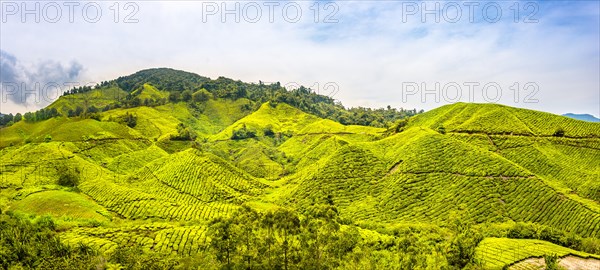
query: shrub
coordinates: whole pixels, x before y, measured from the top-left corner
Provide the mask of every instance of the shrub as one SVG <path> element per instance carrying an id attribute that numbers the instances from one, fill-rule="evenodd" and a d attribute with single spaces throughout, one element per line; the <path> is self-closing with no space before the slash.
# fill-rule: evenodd
<path id="1" fill-rule="evenodd" d="M 536 233 L 534 229 L 531 225 L 519 222 L 514 225 L 508 233 L 508 237 L 510 238 L 521 239 L 536 239 Z"/>
<path id="2" fill-rule="evenodd" d="M 111 118 L 109 118 L 109 121 L 116 121 L 117 123 L 124 124 L 131 128 L 134 128 L 137 124 L 137 115 L 129 113 L 125 113 L 127 114 L 119 116 L 115 119 Z"/>
<path id="3" fill-rule="evenodd" d="M 170 92 L 169 95 L 169 101 L 173 102 L 177 102 L 181 100 L 181 94 L 178 92 Z"/>
<path id="4" fill-rule="evenodd" d="M 101 115 L 98 113 L 92 113 L 88 115 L 89 118 L 97 121 L 101 121 Z"/>
<path id="5" fill-rule="evenodd" d="M 555 270 L 559 269 L 558 266 L 557 259 L 558 261 L 558 256 L 555 254 L 551 255 L 545 255 L 544 258 L 547 270 Z"/>
<path id="6" fill-rule="evenodd" d="M 48 217 L 41 217 L 36 222 L 32 222 L 28 219 L 15 215 L 0 215 L 0 250 L 0 269 L 95 269 L 96 264 L 94 261 L 96 258 L 89 246 L 82 245 L 77 248 L 73 248 L 61 242 L 55 232 L 56 226 L 53 220 Z"/>
<path id="7" fill-rule="evenodd" d="M 192 92 L 190 90 L 186 90 L 182 92 L 181 97 L 182 100 L 187 102 L 188 101 L 192 100 Z"/>
<path id="8" fill-rule="evenodd" d="M 234 130 L 232 135 L 231 139 L 236 140 L 251 138 L 256 137 L 256 133 L 254 131 L 247 129 L 246 125 L 244 124 L 241 129 Z"/>
<path id="9" fill-rule="evenodd" d="M 76 187 L 79 183 L 80 180 L 78 171 L 69 168 L 65 166 L 59 169 L 59 177 L 57 183 L 59 185 L 67 187 Z"/>
<path id="10" fill-rule="evenodd" d="M 581 242 L 581 246 L 582 250 L 589 253 L 600 254 L 600 239 L 596 238 L 583 238 Z"/>
<path id="11" fill-rule="evenodd" d="M 212 98 L 212 94 L 205 89 L 203 88 L 199 90 L 192 94 L 192 100 L 195 102 L 203 102 L 207 101 Z"/>
<path id="12" fill-rule="evenodd" d="M 404 129 L 408 124 L 408 119 L 403 119 L 401 120 L 400 120 L 396 123 L 395 132 L 398 133 L 404 130 Z M 445 129 L 444 132 L 445 134 Z M 441 128 L 443 128 L 442 126 Z"/>
<path id="13" fill-rule="evenodd" d="M 463 224 L 462 225 L 458 225 L 458 229 L 463 231 L 458 233 L 452 240 L 448 251 L 446 256 L 449 264 L 458 268 L 458 269 L 462 269 L 469 264 L 475 263 L 475 250 L 477 246 L 483 239 L 483 235 L 477 231 L 469 228 L 465 227 L 467 225 Z M 460 221 L 457 223 L 461 223 Z"/>
<path id="14" fill-rule="evenodd" d="M 52 140 L 52 136 L 48 134 L 44 137 L 44 142 L 48 143 L 49 142 Z"/>
<path id="15" fill-rule="evenodd" d="M 176 135 L 171 135 L 170 139 L 172 140 L 187 141 L 192 141 L 196 139 L 197 135 L 195 132 L 188 127 L 186 127 L 183 123 L 179 123 L 177 127 L 178 134 Z"/>
<path id="16" fill-rule="evenodd" d="M 92 105 L 93 106 L 91 106 L 87 109 L 87 113 L 95 113 L 99 112 L 99 109 Z"/>
<path id="17" fill-rule="evenodd" d="M 267 125 L 269 126 L 265 127 L 263 131 L 265 137 L 266 136 L 272 137 L 276 134 L 275 133 L 273 130 L 271 125 Z"/>
<path id="18" fill-rule="evenodd" d="M 441 127 L 438 127 L 437 131 L 441 134 L 446 134 L 446 131 L 444 127 L 443 126 L 439 126 Z"/>
<path id="19" fill-rule="evenodd" d="M 137 125 L 137 116 L 129 113 L 127 113 L 124 119 L 124 121 L 128 127 L 133 128 Z"/>
<path id="20" fill-rule="evenodd" d="M 36 223 L 37 223 L 40 227 L 45 228 L 52 230 L 54 230 L 56 229 L 56 225 L 54 221 L 51 217 L 47 216 L 45 216 L 39 218 Z"/>
<path id="21" fill-rule="evenodd" d="M 244 111 L 252 111 L 253 107 L 252 104 L 248 103 L 244 103 L 246 104 L 241 105 L 241 109 Z"/>
<path id="22" fill-rule="evenodd" d="M 563 137 L 565 134 L 564 130 L 562 128 L 558 128 L 554 133 L 553 136 L 558 137 Z"/>

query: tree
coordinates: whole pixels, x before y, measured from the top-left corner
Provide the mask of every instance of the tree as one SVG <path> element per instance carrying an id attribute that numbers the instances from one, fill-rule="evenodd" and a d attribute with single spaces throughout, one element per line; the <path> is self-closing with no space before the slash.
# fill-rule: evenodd
<path id="1" fill-rule="evenodd" d="M 127 112 L 126 114 L 118 116 L 114 118 L 112 117 L 113 116 L 109 117 L 109 121 L 127 125 L 128 127 L 133 128 L 137 125 L 137 115 L 132 113 Z"/>
<path id="2" fill-rule="evenodd" d="M 269 125 L 265 127 L 263 131 L 264 136 L 274 137 L 273 136 L 275 135 L 275 131 L 274 133 L 272 125 Z"/>
<path id="3" fill-rule="evenodd" d="M 28 122 L 34 122 L 35 120 L 35 114 L 31 112 L 28 112 L 24 114 L 24 120 Z"/>
<path id="4" fill-rule="evenodd" d="M 64 243 L 60 240 L 56 231 L 56 224 L 51 217 L 47 216 L 41 217 L 34 221 L 27 217 L 8 213 L 10 214 L 0 214 L 0 258 L 0 268 L 5 269 L 91 269 L 98 265 L 97 254 L 89 246 L 82 244 L 72 247 Z"/>
<path id="5" fill-rule="evenodd" d="M 241 109 L 244 111 L 251 111 L 253 108 L 251 103 L 245 103 L 241 105 Z"/>
<path id="6" fill-rule="evenodd" d="M 239 251 L 245 264 L 244 269 L 252 269 L 257 268 L 259 254 L 258 243 L 258 237 L 256 229 L 259 227 L 260 217 L 258 212 L 246 205 L 243 205 L 234 215 L 233 219 L 236 226 L 237 235 L 239 236 L 239 245 L 240 243 Z"/>
<path id="7" fill-rule="evenodd" d="M 100 111 L 93 105 L 91 106 L 87 109 L 87 113 L 96 113 Z"/>
<path id="8" fill-rule="evenodd" d="M 246 88 L 244 85 L 241 85 L 234 88 L 234 92 L 233 95 L 235 99 L 243 98 L 247 97 L 247 93 Z"/>
<path id="9" fill-rule="evenodd" d="M 79 116 L 83 114 L 84 113 L 84 109 L 82 107 L 78 106 L 77 106 L 74 111 L 74 116 Z"/>
<path id="10" fill-rule="evenodd" d="M 558 256 L 555 254 L 551 254 L 553 255 L 544 255 L 544 258 L 546 266 L 545 270 L 555 270 L 559 269 L 557 261 L 558 260 Z"/>
<path id="11" fill-rule="evenodd" d="M 177 102 L 181 100 L 181 94 L 178 92 L 170 92 L 169 95 L 169 101 L 172 102 Z"/>
<path id="12" fill-rule="evenodd" d="M 137 125 L 137 115 L 131 114 L 132 113 L 127 113 L 124 118 L 124 122 L 128 127 L 133 128 Z"/>
<path id="13" fill-rule="evenodd" d="M 467 265 L 474 262 L 475 253 L 475 249 L 483 237 L 480 233 L 474 230 L 467 227 L 463 229 L 463 231 L 457 233 L 457 234 L 452 241 L 449 250 L 447 251 L 447 255 L 448 263 L 459 268 L 459 269 L 463 269 Z"/>
<path id="14" fill-rule="evenodd" d="M 231 139 L 235 140 L 239 140 L 243 139 L 252 138 L 256 137 L 256 132 L 248 129 L 247 128 L 245 124 L 243 124 L 241 128 L 238 129 L 233 131 Z"/>
<path id="15" fill-rule="evenodd" d="M 235 255 L 237 251 L 238 238 L 235 232 L 234 223 L 229 219 L 225 219 L 219 218 L 214 220 L 211 224 L 208 229 L 208 234 L 211 239 L 210 245 L 216 252 L 217 260 L 223 263 L 226 263 L 227 268 L 231 268 L 232 264 L 232 260 Z"/>
<path id="16" fill-rule="evenodd" d="M 267 266 L 268 270 L 273 268 L 272 257 L 273 251 L 272 247 L 275 242 L 274 229 L 275 222 L 276 222 L 274 213 L 272 212 L 267 212 L 263 217 L 260 224 L 262 228 L 267 229 L 267 233 L 265 237 L 264 238 L 264 243 L 266 244 L 267 254 L 266 253 L 267 259 Z"/>
<path id="17" fill-rule="evenodd" d="M 335 268 L 335 254 L 332 250 L 333 243 L 337 240 L 337 236 L 340 226 L 338 222 L 339 217 L 337 209 L 334 205 L 328 204 L 314 204 L 306 209 L 306 218 L 303 222 L 302 243 L 305 254 L 302 268 L 320 269 L 325 268 Z"/>
<path id="18" fill-rule="evenodd" d="M 295 213 L 291 211 L 286 209 L 280 208 L 274 213 L 274 217 L 275 223 L 274 222 L 275 229 L 277 229 L 282 240 L 281 246 L 283 250 L 284 258 L 284 269 L 288 270 L 289 264 L 289 255 L 290 247 L 294 246 L 292 242 L 294 240 L 291 236 L 298 233 L 300 229 L 300 221 L 298 217 Z"/>
<path id="19" fill-rule="evenodd" d="M 138 107 L 142 105 L 142 100 L 138 97 L 136 97 L 132 99 L 131 104 L 132 107 Z"/>
<path id="20" fill-rule="evenodd" d="M 190 101 L 192 98 L 192 92 L 190 90 L 186 90 L 184 91 L 183 91 L 181 95 L 181 99 L 186 102 Z"/>
<path id="21" fill-rule="evenodd" d="M 397 133 L 403 131 L 404 129 L 408 124 L 408 119 L 403 119 L 396 122 L 395 132 Z M 445 128 L 444 131 L 445 133 Z"/>
<path id="22" fill-rule="evenodd" d="M 11 112 L 10 114 L 4 115 L 0 118 L 0 126 L 4 126 L 14 121 L 14 117 Z"/>
<path id="23" fill-rule="evenodd" d="M 80 179 L 79 178 L 79 173 L 77 169 L 70 169 L 70 168 L 66 166 L 61 166 L 58 170 L 59 177 L 57 183 L 59 185 L 67 187 L 76 187 L 79 183 Z"/>
<path id="24" fill-rule="evenodd" d="M 212 94 L 205 89 L 203 88 L 199 90 L 192 94 L 192 98 L 194 102 L 205 102 L 212 98 Z"/>
<path id="25" fill-rule="evenodd" d="M 179 140 L 183 141 L 187 140 L 188 141 L 192 141 L 196 139 L 197 135 L 195 132 L 188 127 L 186 127 L 183 123 L 179 123 L 177 127 L 177 130 L 178 134 L 176 135 L 171 135 L 170 139 L 173 140 Z"/>
<path id="26" fill-rule="evenodd" d="M 58 116 L 60 115 L 57 109 L 53 107 L 54 108 L 51 108 L 49 113 L 51 118 L 54 117 Z"/>
<path id="27" fill-rule="evenodd" d="M 13 121 L 16 123 L 22 120 L 22 116 L 21 113 L 17 113 L 15 116 Z"/>

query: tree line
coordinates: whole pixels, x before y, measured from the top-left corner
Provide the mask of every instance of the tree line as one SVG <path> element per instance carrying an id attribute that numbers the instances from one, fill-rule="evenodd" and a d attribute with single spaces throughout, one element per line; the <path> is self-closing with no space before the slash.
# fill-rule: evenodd
<path id="1" fill-rule="evenodd" d="M 22 120 L 29 122 L 33 122 L 45 120 L 55 117 L 60 115 L 56 108 L 48 108 L 44 109 L 41 109 L 37 111 L 33 112 L 27 112 L 23 114 L 19 113 L 13 115 L 12 113 L 5 115 L 0 116 L 0 126 L 9 126 L 13 124 Z"/>
<path id="2" fill-rule="evenodd" d="M 459 269 L 478 266 L 474 257 L 476 245 L 484 238 L 479 234 L 463 223 L 458 231 L 450 233 L 442 230 L 430 229 L 423 230 L 416 228 L 392 229 L 378 228 L 383 237 L 379 239 L 370 239 L 362 234 L 360 228 L 347 219 L 341 218 L 337 209 L 332 203 L 314 204 L 300 213 L 293 210 L 282 208 L 262 213 L 246 206 L 230 217 L 216 219 L 211 222 L 208 231 L 211 251 L 220 269 L 409 269 Z"/>
<path id="3" fill-rule="evenodd" d="M 58 233 L 58 228 L 52 218 L 24 216 L 10 212 L 0 214 L 0 268 L 53 269 L 362 269 L 481 269 L 481 263 L 475 257 L 475 248 L 484 237 L 500 237 L 541 239 L 586 252 L 599 254 L 600 243 L 598 239 L 584 238 L 544 226 L 530 223 L 516 223 L 512 226 L 489 224 L 474 225 L 460 219 L 460 215 L 450 216 L 443 227 L 431 226 L 401 226 L 364 223 L 356 224 L 351 220 L 341 217 L 330 196 L 323 201 L 301 210 L 282 208 L 260 211 L 244 205 L 230 217 L 213 219 L 208 225 L 206 247 L 197 253 L 188 255 L 165 254 L 145 249 L 135 244 L 121 245 L 113 252 L 104 254 L 85 244 L 69 245 L 62 242 Z"/>

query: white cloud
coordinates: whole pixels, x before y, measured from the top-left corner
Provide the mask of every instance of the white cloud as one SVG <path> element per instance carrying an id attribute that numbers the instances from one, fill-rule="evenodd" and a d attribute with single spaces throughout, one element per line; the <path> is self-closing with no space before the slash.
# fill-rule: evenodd
<path id="1" fill-rule="evenodd" d="M 31 63 L 43 59 L 75 59 L 86 67 L 89 78 L 97 81 L 110 79 L 150 67 L 173 67 L 212 77 L 223 76 L 249 81 L 265 81 L 296 82 L 311 86 L 335 81 L 341 88 L 336 97 L 349 106 L 386 106 L 430 109 L 443 104 L 432 102 L 421 103 L 421 99 L 412 97 L 402 104 L 401 82 L 480 82 L 496 82 L 503 86 L 504 97 L 501 102 L 510 105 L 548 111 L 560 114 L 567 112 L 599 114 L 599 84 L 598 3 L 579 2 L 566 6 L 556 2 L 540 3 L 536 24 L 513 23 L 509 6 L 503 6 L 503 20 L 497 23 L 487 23 L 479 18 L 478 23 L 470 23 L 466 17 L 455 24 L 443 22 L 439 23 L 422 23 L 419 17 L 409 17 L 407 22 L 402 21 L 402 2 L 370 1 L 336 2 L 339 10 L 333 18 L 340 22 L 327 24 L 321 20 L 334 9 L 325 10 L 322 1 L 319 22 L 314 24 L 314 2 L 297 2 L 302 6 L 303 18 L 297 23 L 287 23 L 280 13 L 274 16 L 275 23 L 269 23 L 263 1 L 263 18 L 257 23 L 235 23 L 231 14 L 223 24 L 218 15 L 208 17 L 208 22 L 203 22 L 202 2 L 139 2 L 139 12 L 134 16 L 140 21 L 134 24 L 114 23 L 108 4 L 103 4 L 103 19 L 97 24 L 61 22 L 57 24 L 8 22 L 2 26 L 1 48 Z M 512 92 L 507 88 L 515 83 L 536 82 L 539 86 L 538 103 L 528 104 L 513 101 Z"/>

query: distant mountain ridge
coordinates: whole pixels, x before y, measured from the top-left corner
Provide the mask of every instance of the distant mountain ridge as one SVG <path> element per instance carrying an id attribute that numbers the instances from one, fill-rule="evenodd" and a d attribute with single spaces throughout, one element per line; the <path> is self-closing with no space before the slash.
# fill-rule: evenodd
<path id="1" fill-rule="evenodd" d="M 600 122 L 600 119 L 593 116 L 594 115 L 586 114 L 581 114 L 568 113 L 561 115 L 563 116 L 579 120 L 590 122 Z"/>

